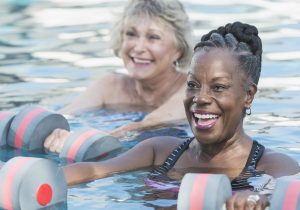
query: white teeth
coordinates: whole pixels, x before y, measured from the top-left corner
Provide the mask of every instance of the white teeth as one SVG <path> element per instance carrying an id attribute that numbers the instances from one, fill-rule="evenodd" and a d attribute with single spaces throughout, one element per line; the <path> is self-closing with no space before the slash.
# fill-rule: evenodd
<path id="1" fill-rule="evenodd" d="M 135 63 L 148 64 L 152 61 L 149 60 L 142 60 L 137 58 L 133 58 L 133 59 Z"/>
<path id="2" fill-rule="evenodd" d="M 194 113 L 194 116 L 199 119 L 213 119 L 218 118 L 218 115 L 212 114 L 200 114 Z"/>

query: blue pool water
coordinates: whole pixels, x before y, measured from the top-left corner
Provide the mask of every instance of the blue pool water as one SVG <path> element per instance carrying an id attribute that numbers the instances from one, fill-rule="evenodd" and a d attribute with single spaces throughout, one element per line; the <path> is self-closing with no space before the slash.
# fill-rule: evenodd
<path id="1" fill-rule="evenodd" d="M 56 110 L 68 103 L 93 80 L 105 73 L 115 71 L 123 71 L 121 60 L 113 56 L 108 44 L 110 28 L 116 14 L 121 11 L 124 0 L 40 0 L 22 1 L 27 3 L 16 4 L 14 0 L 1 0 L 0 8 L 0 110 L 18 110 L 24 105 L 29 103 L 38 104 Z M 245 120 L 245 126 L 247 133 L 274 150 L 288 154 L 294 158 L 300 163 L 300 71 L 300 2 L 292 0 L 258 0 L 250 1 L 224 0 L 219 1 L 203 0 L 182 0 L 192 22 L 196 41 L 204 33 L 220 25 L 238 20 L 258 25 L 264 46 L 262 75 L 259 84 L 259 90 L 252 108 L 252 115 Z M 69 188 L 67 209 L 174 209 L 176 205 L 176 196 L 171 193 L 159 191 L 145 187 L 143 179 L 148 175 L 149 170 L 140 170 L 135 172 L 116 174 L 111 177 Z M 85 113 L 80 116 L 69 118 L 72 128 L 87 125 L 105 130 L 109 130 L 132 121 L 137 121 L 143 118 L 145 114 L 142 110 L 138 112 L 110 109 L 102 109 Z M 173 135 L 183 137 L 191 135 L 187 125 L 183 123 L 151 131 L 139 133 L 131 133 L 122 140 L 124 151 L 146 138 L 156 135 Z M 1 151 L 0 159 L 5 160 L 14 155 L 16 151 L 6 149 Z M 46 157 L 59 161 L 55 155 L 49 153 Z"/>

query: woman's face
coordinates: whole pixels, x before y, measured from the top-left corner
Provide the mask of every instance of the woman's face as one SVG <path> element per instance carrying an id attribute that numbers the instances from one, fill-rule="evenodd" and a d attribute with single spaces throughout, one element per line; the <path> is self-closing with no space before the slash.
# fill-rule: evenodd
<path id="1" fill-rule="evenodd" d="M 170 70 L 174 70 L 174 62 L 180 57 L 181 53 L 177 48 L 175 36 L 172 30 L 157 21 L 146 18 L 132 19 L 126 23 L 122 37 L 123 40 L 121 50 L 121 56 L 125 66 L 129 73 L 129 75 L 138 80 L 149 79 L 167 72 Z"/>
<path id="2" fill-rule="evenodd" d="M 208 52 L 201 51 L 196 53 L 193 57 L 190 71 L 187 79 L 186 96 L 184 102 L 186 114 L 194 135 L 201 143 L 206 144 L 221 142 L 229 139 L 237 134 L 242 133 L 243 111 L 245 107 L 249 106 L 253 98 L 246 90 L 246 78 L 242 70 L 239 70 L 237 66 L 237 60 L 231 53 L 225 50 L 216 49 Z"/>

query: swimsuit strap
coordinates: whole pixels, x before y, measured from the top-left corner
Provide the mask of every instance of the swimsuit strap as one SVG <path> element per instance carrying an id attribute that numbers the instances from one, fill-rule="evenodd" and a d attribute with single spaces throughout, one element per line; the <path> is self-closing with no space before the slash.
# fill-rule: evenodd
<path id="1" fill-rule="evenodd" d="M 243 170 L 239 176 L 232 180 L 231 184 L 233 190 L 236 190 L 248 188 L 253 188 L 253 187 L 249 185 L 248 179 L 251 177 L 255 177 L 260 176 L 264 173 L 256 170 L 256 167 L 264 152 L 265 148 L 265 147 L 256 141 L 254 139 L 250 153 L 245 166 Z"/>
<path id="2" fill-rule="evenodd" d="M 255 140 L 254 139 L 250 154 L 249 155 L 248 159 L 245 166 L 244 170 L 252 170 L 256 168 L 258 162 L 262 156 L 264 152 L 265 148 L 264 146 L 259 143 Z"/>
<path id="3" fill-rule="evenodd" d="M 191 143 L 194 138 L 195 137 L 191 137 L 186 140 L 181 144 L 168 156 L 166 160 L 162 165 L 152 171 L 151 176 L 158 176 L 167 173 L 175 164 L 182 154 L 188 147 L 190 143 Z"/>
<path id="4" fill-rule="evenodd" d="M 243 170 L 240 175 L 230 182 L 233 190 L 237 190 L 250 188 L 253 189 L 253 186 L 250 185 L 247 178 L 260 176 L 264 173 L 256 170 L 256 167 L 265 150 L 264 146 L 254 140 L 252 146 L 250 153 L 245 166 Z M 188 147 L 194 138 L 195 137 L 191 137 L 186 140 L 181 144 L 167 157 L 166 161 L 162 165 L 155 169 L 151 172 L 150 177 L 151 179 L 159 177 L 160 177 L 161 180 L 162 175 L 167 173 L 175 164 L 182 154 Z"/>

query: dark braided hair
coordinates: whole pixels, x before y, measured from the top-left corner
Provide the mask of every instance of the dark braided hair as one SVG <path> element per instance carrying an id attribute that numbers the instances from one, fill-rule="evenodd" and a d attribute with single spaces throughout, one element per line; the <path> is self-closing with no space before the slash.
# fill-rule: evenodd
<path id="1" fill-rule="evenodd" d="M 258 31 L 256 27 L 251 25 L 239 22 L 236 22 L 220 27 L 216 30 L 212 30 L 207 34 L 203 35 L 200 42 L 195 45 L 194 52 L 195 53 L 201 50 L 209 51 L 212 48 L 226 48 L 232 51 L 237 54 L 238 61 L 241 67 L 245 72 L 247 77 L 252 79 L 255 84 L 258 84 L 259 76 L 260 78 L 261 67 L 262 45 L 261 40 L 258 35 Z"/>

